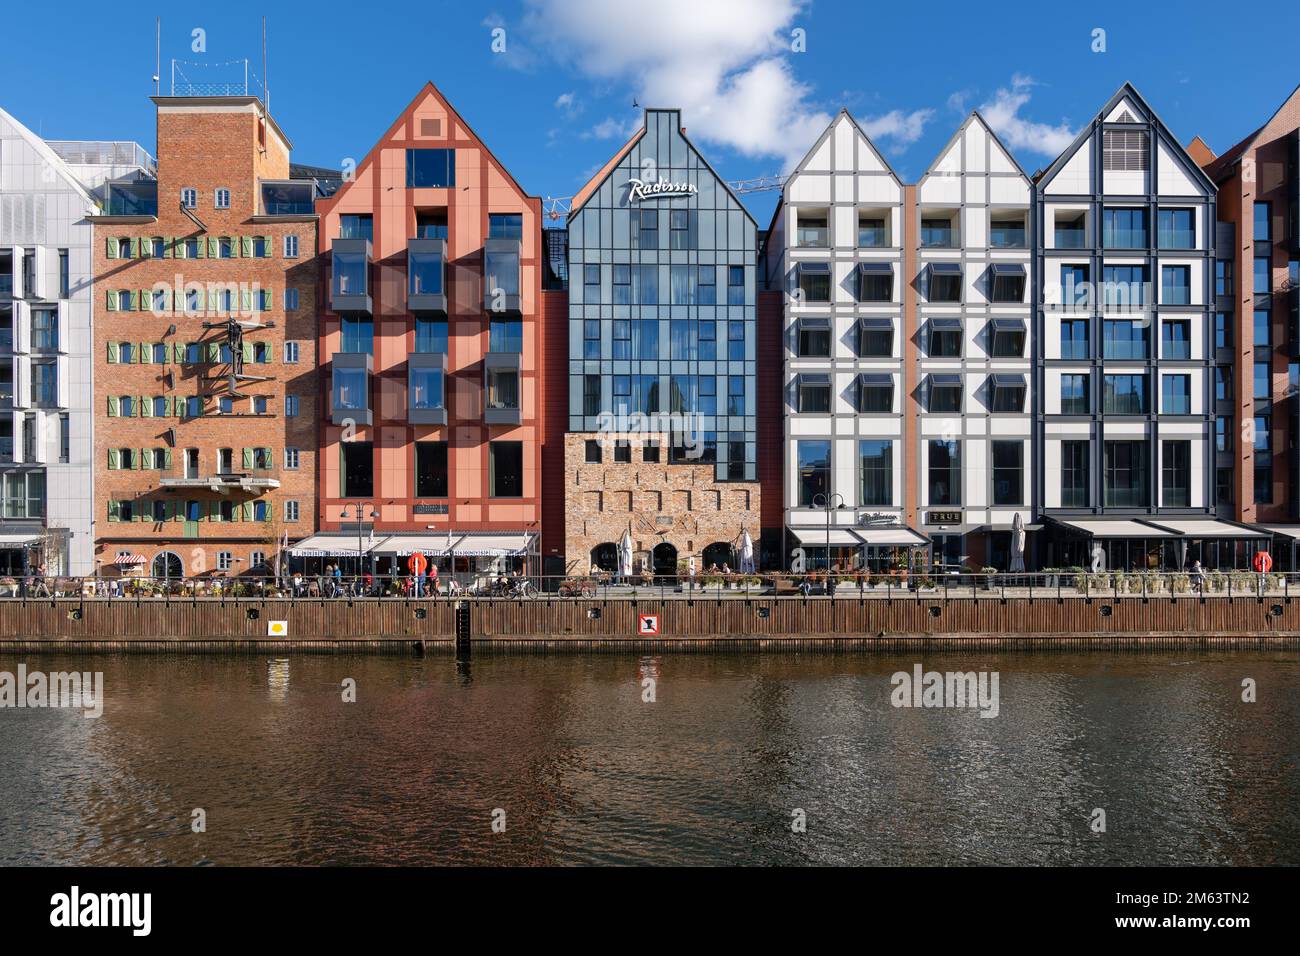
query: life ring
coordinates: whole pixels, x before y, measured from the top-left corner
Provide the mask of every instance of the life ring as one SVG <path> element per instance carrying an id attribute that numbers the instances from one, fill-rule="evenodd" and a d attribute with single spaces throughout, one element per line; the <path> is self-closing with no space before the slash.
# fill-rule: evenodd
<path id="1" fill-rule="evenodd" d="M 1259 573 L 1266 573 L 1270 571 L 1273 563 L 1271 556 L 1268 552 L 1262 551 L 1258 551 L 1255 555 L 1253 561 L 1254 570 Z"/>

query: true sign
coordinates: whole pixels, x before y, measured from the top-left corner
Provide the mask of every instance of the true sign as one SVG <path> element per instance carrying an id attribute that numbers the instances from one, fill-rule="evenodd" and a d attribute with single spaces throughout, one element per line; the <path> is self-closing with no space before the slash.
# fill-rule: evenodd
<path id="1" fill-rule="evenodd" d="M 638 623 L 639 635 L 644 636 L 655 636 L 659 635 L 659 616 L 654 614 L 642 614 L 638 616 Z"/>

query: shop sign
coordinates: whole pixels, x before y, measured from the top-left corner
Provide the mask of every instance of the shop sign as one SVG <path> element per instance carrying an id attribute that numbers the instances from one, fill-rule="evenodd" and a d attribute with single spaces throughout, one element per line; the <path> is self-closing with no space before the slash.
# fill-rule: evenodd
<path id="1" fill-rule="evenodd" d="M 636 178 L 630 178 L 628 182 L 629 191 L 628 202 L 633 203 L 651 199 L 681 197 L 694 195 L 698 193 L 697 185 L 683 182 L 675 183 L 665 180 L 652 181 L 648 183 Z"/>

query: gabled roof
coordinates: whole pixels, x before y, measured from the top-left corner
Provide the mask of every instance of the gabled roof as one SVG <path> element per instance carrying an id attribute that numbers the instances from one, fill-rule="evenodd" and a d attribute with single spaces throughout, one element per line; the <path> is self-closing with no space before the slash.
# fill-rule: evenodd
<path id="1" fill-rule="evenodd" d="M 390 126 L 371 148 L 356 168 L 358 172 L 372 165 L 377 160 L 379 153 L 395 136 L 399 127 L 408 120 L 415 108 L 432 95 L 447 111 L 449 116 L 462 126 L 476 145 L 492 160 L 505 177 L 522 196 L 533 199 L 539 198 L 524 190 L 506 167 L 497 158 L 432 81 L 427 81 L 420 91 L 401 111 Z M 358 177 L 354 175 L 352 179 L 343 183 L 331 196 L 317 200 L 318 212 L 327 212 L 339 202 Z M 450 123 L 447 130 L 450 139 Z"/>
<path id="2" fill-rule="evenodd" d="M 1300 85 L 1275 109 L 1266 122 L 1205 167 L 1206 173 L 1216 181 L 1221 181 L 1229 176 L 1242 155 L 1254 146 L 1258 138 L 1272 123 L 1283 108 L 1300 94 Z"/>
<path id="3" fill-rule="evenodd" d="M 1073 156 L 1092 134 L 1094 125 L 1111 112 L 1124 99 L 1135 101 L 1150 118 L 1152 124 L 1186 159 L 1186 166 L 1208 191 L 1217 192 L 1217 185 L 1187 154 L 1179 141 L 1131 83 L 1125 82 L 1107 101 L 1102 108 L 1080 132 L 1072 143 L 1041 173 L 1034 177 L 1035 184 L 1050 181 Z"/>
<path id="4" fill-rule="evenodd" d="M 71 171 L 62 158 L 58 156 L 48 144 L 5 110 L 0 107 L 0 120 L 8 123 L 31 148 L 82 198 L 93 213 L 98 211 L 98 204 L 78 178 Z"/>
<path id="5" fill-rule="evenodd" d="M 576 194 L 570 204 L 570 217 L 586 203 L 612 171 L 642 138 L 647 133 L 644 125 L 632 135 L 624 146 L 613 155 Z"/>
<path id="6" fill-rule="evenodd" d="M 972 122 L 977 122 L 1010 160 L 1015 168 L 1028 182 L 1030 178 L 1018 161 L 1012 151 L 1008 149 L 979 111 L 976 109 L 971 112 L 946 143 L 938 152 L 932 162 L 918 181 L 918 185 L 932 175 L 938 163 L 962 135 Z"/>

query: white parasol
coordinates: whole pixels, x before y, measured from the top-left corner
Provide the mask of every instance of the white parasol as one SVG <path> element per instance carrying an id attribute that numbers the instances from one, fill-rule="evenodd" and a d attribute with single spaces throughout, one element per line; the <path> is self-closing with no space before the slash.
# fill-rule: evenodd
<path id="1" fill-rule="evenodd" d="M 1011 537 L 1011 547 L 1010 572 L 1025 572 L 1024 555 L 1026 536 L 1022 516 L 1018 511 L 1013 518 Z"/>
<path id="2" fill-rule="evenodd" d="M 625 578 L 630 577 L 632 573 L 633 555 L 633 547 L 629 532 L 625 530 L 624 534 L 620 543 L 619 552 L 619 575 Z"/>
<path id="3" fill-rule="evenodd" d="M 746 574 L 754 573 L 754 565 L 753 541 L 746 528 L 742 534 L 739 564 L 741 573 Z"/>

